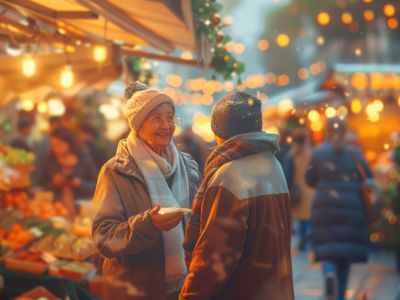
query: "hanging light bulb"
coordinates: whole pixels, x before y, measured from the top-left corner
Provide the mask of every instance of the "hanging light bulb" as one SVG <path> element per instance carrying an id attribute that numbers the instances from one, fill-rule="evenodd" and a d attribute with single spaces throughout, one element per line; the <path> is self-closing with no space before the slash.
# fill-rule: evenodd
<path id="1" fill-rule="evenodd" d="M 93 58 L 96 62 L 101 63 L 105 61 L 107 57 L 107 48 L 103 45 L 97 45 L 99 46 L 95 46 L 93 52 Z"/>
<path id="2" fill-rule="evenodd" d="M 70 63 L 66 63 L 65 67 L 64 68 L 61 73 L 60 80 L 60 85 L 64 88 L 69 88 L 73 85 L 74 79 L 74 75 L 72 71 Z"/>
<path id="3" fill-rule="evenodd" d="M 24 59 L 22 63 L 22 71 L 23 75 L 27 77 L 31 77 L 35 75 L 36 73 L 36 62 L 31 55 L 32 54 L 27 54 Z"/>

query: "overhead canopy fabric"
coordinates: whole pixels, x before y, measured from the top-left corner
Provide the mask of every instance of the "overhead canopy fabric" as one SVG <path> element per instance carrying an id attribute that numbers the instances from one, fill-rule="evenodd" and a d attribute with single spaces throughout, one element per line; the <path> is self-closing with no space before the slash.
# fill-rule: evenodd
<path id="1" fill-rule="evenodd" d="M 15 0 L 11 1 L 1 0 L 0 4 L 12 7 L 35 20 L 53 23 L 59 28 L 69 29 L 92 38 L 105 39 L 126 44 L 148 46 L 165 52 L 169 52 L 180 46 L 196 53 L 196 39 L 190 0 L 159 0 L 155 1 L 143 0 L 54 0 Z"/>

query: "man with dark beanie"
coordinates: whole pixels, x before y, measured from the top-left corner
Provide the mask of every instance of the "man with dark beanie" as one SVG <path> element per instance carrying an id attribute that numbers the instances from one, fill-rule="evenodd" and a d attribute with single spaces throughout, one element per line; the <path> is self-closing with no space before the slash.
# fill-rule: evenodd
<path id="1" fill-rule="evenodd" d="M 255 299 L 288 300 L 294 299 L 290 249 L 291 231 L 291 208 L 287 185 L 280 164 L 274 155 L 279 149 L 277 135 L 262 133 L 261 100 L 245 93 L 235 92 L 222 98 L 213 109 L 211 124 L 218 145 L 206 162 L 204 178 L 193 203 L 192 210 L 186 230 L 184 245 L 186 261 L 189 271 L 180 295 L 180 299 Z"/>

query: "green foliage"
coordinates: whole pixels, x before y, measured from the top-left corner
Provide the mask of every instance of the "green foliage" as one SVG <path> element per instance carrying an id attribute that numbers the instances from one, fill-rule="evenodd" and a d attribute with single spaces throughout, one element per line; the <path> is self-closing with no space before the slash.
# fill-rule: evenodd
<path id="1" fill-rule="evenodd" d="M 244 72 L 245 68 L 244 63 L 240 62 L 227 50 L 225 46 L 230 40 L 230 36 L 225 36 L 221 30 L 224 26 L 221 22 L 221 18 L 219 13 L 222 9 L 222 5 L 214 0 L 192 0 L 192 8 L 194 15 L 197 36 L 199 37 L 203 35 L 208 41 L 213 52 L 212 64 L 215 69 L 215 73 L 212 78 L 216 78 L 216 74 L 220 74 L 226 80 L 231 79 L 233 74 L 237 74 L 239 77 Z"/>
<path id="2" fill-rule="evenodd" d="M 8 165 L 29 165 L 33 163 L 35 159 L 35 157 L 34 153 L 26 151 L 22 149 L 14 148 L 9 146 L 5 146 L 0 148 L 0 160 Z"/>
<path id="3" fill-rule="evenodd" d="M 149 62 L 145 58 L 128 56 L 126 59 L 128 63 L 129 69 L 131 72 L 134 78 L 132 79 L 137 80 L 138 80 L 146 84 L 147 85 L 149 85 L 151 79 L 153 78 L 154 74 L 152 70 Z"/>

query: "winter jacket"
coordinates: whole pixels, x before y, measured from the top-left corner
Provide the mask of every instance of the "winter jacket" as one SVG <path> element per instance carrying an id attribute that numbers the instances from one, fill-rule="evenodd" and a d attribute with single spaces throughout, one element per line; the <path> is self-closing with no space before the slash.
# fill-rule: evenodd
<path id="1" fill-rule="evenodd" d="M 291 235 L 291 215 L 289 194 L 281 166 L 271 151 L 267 151 L 245 157 L 223 164 L 215 173 L 209 184 L 202 202 L 200 221 L 201 225 L 199 238 L 193 252 L 189 273 L 179 299 L 249 299 L 294 300 L 293 289 L 290 245 Z"/>
<path id="2" fill-rule="evenodd" d="M 362 262 L 366 260 L 367 254 L 367 244 L 368 240 L 366 218 L 361 191 L 361 182 L 360 175 L 356 168 L 356 160 L 361 163 L 368 177 L 373 177 L 370 169 L 363 157 L 361 151 L 357 148 L 347 146 L 340 152 L 335 152 L 330 142 L 325 142 L 317 149 L 313 153 L 306 175 L 307 184 L 316 188 L 312 209 L 311 226 L 311 238 L 317 261 L 324 260 L 346 259 L 352 262 Z"/>
<path id="3" fill-rule="evenodd" d="M 165 274 L 163 246 L 161 232 L 154 227 L 150 218 L 149 212 L 153 206 L 143 177 L 137 165 L 127 150 L 126 140 L 119 143 L 116 155 L 103 166 L 100 172 L 93 202 L 99 208 L 95 217 L 92 230 L 94 240 L 100 252 L 105 258 L 103 264 L 103 274 L 106 283 L 104 299 L 147 299 L 151 300 L 168 299 L 165 290 Z M 200 176 L 196 162 L 187 153 L 181 153 L 187 170 L 189 186 L 189 200 L 193 200 L 200 181 Z"/>

